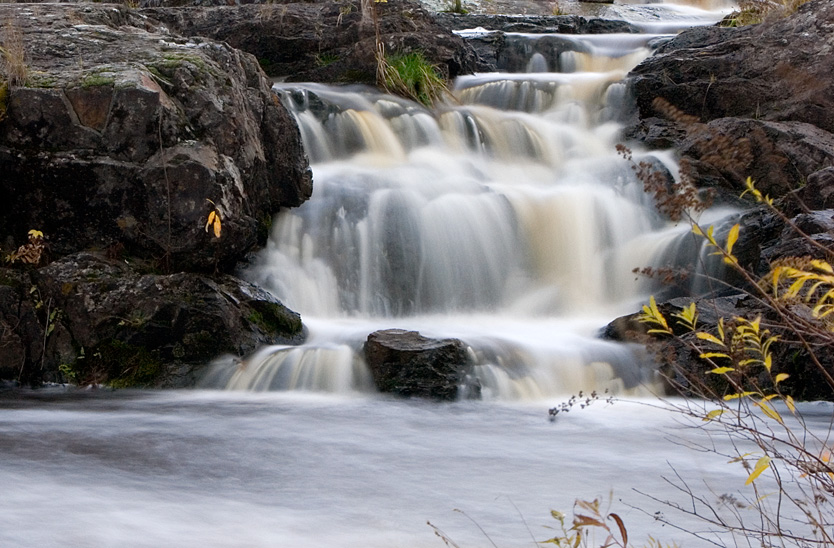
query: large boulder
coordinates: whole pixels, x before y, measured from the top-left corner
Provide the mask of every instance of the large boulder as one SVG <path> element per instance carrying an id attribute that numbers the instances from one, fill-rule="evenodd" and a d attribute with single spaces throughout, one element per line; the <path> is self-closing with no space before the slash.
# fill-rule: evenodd
<path id="1" fill-rule="evenodd" d="M 480 396 L 480 384 L 472 375 L 473 364 L 466 345 L 458 339 L 432 339 L 424 337 L 419 332 L 397 329 L 389 329 L 375 332 L 369 335 L 364 347 L 365 357 L 378 389 L 383 392 L 409 397 L 420 397 L 441 400 L 455 400 L 462 396 L 476 398 Z"/>
<path id="2" fill-rule="evenodd" d="M 16 286 L 0 286 L 0 322 L 7 330 L 1 335 L 24 350 L 20 359 L 3 365 L 0 376 L 31 383 L 41 381 L 69 381 L 81 384 L 107 383 L 113 386 L 185 386 L 193 383 L 195 371 L 219 354 L 245 355 L 266 344 L 293 344 L 303 341 L 304 331 L 300 318 L 263 290 L 231 276 L 182 273 L 165 275 L 136 273 L 126 263 L 87 253 L 68 256 L 30 273 L 28 280 Z"/>
<path id="3" fill-rule="evenodd" d="M 189 36 L 203 36 L 222 41 L 255 55 L 271 76 L 282 76 L 291 81 L 343 82 L 376 83 L 376 32 L 372 16 L 363 16 L 359 0 L 340 2 L 321 0 L 231 6 L 164 8 L 171 3 L 165 0 L 143 0 L 141 13 L 163 22 L 176 32 Z M 434 21 L 430 13 L 414 0 L 390 0 L 383 3 L 372 3 L 377 12 L 379 36 L 387 54 L 406 54 L 419 51 L 448 78 L 475 71 L 481 66 L 472 49 L 462 39 Z"/>
<path id="4" fill-rule="evenodd" d="M 48 236 L 52 258 L 87 249 L 106 249 L 117 255 L 144 258 L 150 265 L 167 271 L 186 270 L 205 271 L 228 270 L 266 236 L 272 215 L 281 207 L 298 206 L 311 194 L 311 177 L 294 121 L 280 103 L 254 57 L 223 44 L 199 38 L 187 39 L 174 35 L 137 12 L 122 6 L 90 4 L 1 4 L 0 17 L 20 35 L 28 71 L 25 79 L 6 91 L 4 119 L 0 121 L 0 192 L 5 198 L 0 205 L 0 238 L 0 245 L 7 251 L 22 243 L 29 229 L 39 229 Z M 219 239 L 204 230 L 208 214 L 215 209 L 222 215 L 222 231 Z"/>

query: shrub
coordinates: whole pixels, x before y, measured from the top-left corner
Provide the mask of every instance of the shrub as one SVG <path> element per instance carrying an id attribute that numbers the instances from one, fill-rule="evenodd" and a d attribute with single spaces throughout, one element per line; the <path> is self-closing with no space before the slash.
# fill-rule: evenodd
<path id="1" fill-rule="evenodd" d="M 801 385 L 790 386 L 794 376 L 812 376 L 826 387 L 822 392 L 834 396 L 834 375 L 830 364 L 834 338 L 834 252 L 802 231 L 780 208 L 779 202 L 762 193 L 748 177 L 741 197 L 748 196 L 805 242 L 803 249 L 812 249 L 816 257 L 781 257 L 757 272 L 735 254 L 736 244 L 744 235 L 738 223 L 720 236 L 713 227 L 701 227 L 688 213 L 692 201 L 689 189 L 663 189 L 673 195 L 689 195 L 676 211 L 690 222 L 694 234 L 703 239 L 706 249 L 722 260 L 737 282 L 727 282 L 731 278 L 711 279 L 714 285 L 729 289 L 752 305 L 733 315 L 717 315 L 709 298 L 680 307 L 674 313 L 651 298 L 638 317 L 665 365 L 669 384 L 686 398 L 672 410 L 703 424 L 707 423 L 724 431 L 735 450 L 731 462 L 740 463 L 747 471 L 751 494 L 744 503 L 757 512 L 755 521 L 745 521 L 741 513 L 717 507 L 710 496 L 704 496 L 683 483 L 676 485 L 689 500 L 683 505 L 664 500 L 669 505 L 753 544 L 764 546 L 834 546 L 834 466 L 831 462 L 831 430 L 820 433 L 808 427 L 790 392 L 802 393 Z M 778 487 L 771 495 L 759 490 L 757 479 L 769 474 Z M 737 155 L 733 147 L 722 143 L 713 152 L 719 162 Z M 661 103 L 660 107 L 688 129 L 698 124 L 691 119 L 682 120 L 671 105 Z M 649 173 L 635 167 L 649 190 L 657 185 Z M 805 363 L 786 363 L 792 360 L 781 348 L 789 348 L 793 357 L 802 356 Z M 694 356 L 695 368 L 680 361 L 681 356 Z M 705 323 L 699 316 L 706 311 L 714 318 Z M 671 347 L 683 351 L 662 354 Z M 741 448 L 755 446 L 752 452 Z"/>
<path id="2" fill-rule="evenodd" d="M 394 55 L 386 58 L 382 68 L 383 80 L 382 85 L 387 91 L 410 98 L 429 107 L 448 90 L 443 78 L 435 66 L 430 63 L 421 52 L 414 52 L 403 55 Z"/>

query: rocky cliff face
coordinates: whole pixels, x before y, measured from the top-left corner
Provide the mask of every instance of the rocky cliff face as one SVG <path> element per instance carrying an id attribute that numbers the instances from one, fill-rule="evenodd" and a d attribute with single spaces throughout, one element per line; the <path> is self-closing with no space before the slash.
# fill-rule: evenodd
<path id="1" fill-rule="evenodd" d="M 834 205 L 834 95 L 830 91 L 834 73 L 834 0 L 813 0 L 789 17 L 742 28 L 700 28 L 687 31 L 660 47 L 655 55 L 636 68 L 630 75 L 630 86 L 637 102 L 637 120 L 628 131 L 630 136 L 656 147 L 675 147 L 689 166 L 689 175 L 696 186 L 718 188 L 723 198 L 743 206 L 737 199 L 748 176 L 754 179 L 758 189 L 776 199 L 785 216 L 763 208 L 752 209 L 740 216 L 740 237 L 734 252 L 753 278 L 767 274 L 773 262 L 783 258 L 808 256 L 830 262 L 834 256 Z M 698 328 L 715 333 L 718 318 L 760 318 L 781 340 L 774 348 L 774 371 L 791 375 L 780 390 L 797 398 L 828 399 L 834 398 L 827 378 L 834 370 L 829 338 L 812 333 L 804 334 L 821 366 L 814 366 L 807 346 L 799 343 L 783 313 L 811 316 L 802 306 L 766 307 L 750 284 L 738 277 L 712 294 L 696 298 L 698 310 L 702 312 Z M 673 384 L 685 390 L 700 383 L 720 394 L 727 386 L 715 381 L 720 375 L 705 375 L 704 363 L 686 340 L 695 340 L 694 332 L 654 342 Z M 637 323 L 634 316 L 617 320 L 605 330 L 605 337 L 644 339 L 645 325 Z M 664 311 L 669 318 L 692 300 L 688 298 L 666 302 Z M 765 376 L 753 380 L 765 386 Z"/>
<path id="2" fill-rule="evenodd" d="M 16 261 L 0 275 L 0 378 L 35 382 L 73 377 L 78 381 L 109 381 L 146 386 L 180 382 L 172 376 L 221 352 L 246 353 L 263 344 L 301 340 L 301 321 L 264 292 L 220 272 L 228 272 L 267 236 L 272 216 L 281 208 L 300 205 L 312 192 L 311 176 L 296 125 L 270 89 L 270 83 L 252 55 L 206 39 L 181 37 L 136 11 L 110 4 L 1 4 L 5 49 L 18 44 L 22 55 L 19 77 L 3 88 L 0 127 L 0 246 L 4 257 L 25 243 L 32 228 L 44 232 L 47 244 L 38 260 L 29 265 Z M 220 217 L 219 237 L 205 227 L 211 212 Z"/>

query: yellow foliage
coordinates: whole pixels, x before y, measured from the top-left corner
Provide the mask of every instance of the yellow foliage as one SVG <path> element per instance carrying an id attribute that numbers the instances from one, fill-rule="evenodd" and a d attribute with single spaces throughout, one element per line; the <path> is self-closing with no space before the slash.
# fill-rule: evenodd
<path id="1" fill-rule="evenodd" d="M 209 214 L 205 227 L 205 231 L 208 232 L 210 228 L 212 228 L 214 236 L 219 239 L 221 235 L 222 226 L 221 221 L 221 213 L 215 206 Z M 211 200 L 207 200 L 213 205 L 216 205 Z"/>

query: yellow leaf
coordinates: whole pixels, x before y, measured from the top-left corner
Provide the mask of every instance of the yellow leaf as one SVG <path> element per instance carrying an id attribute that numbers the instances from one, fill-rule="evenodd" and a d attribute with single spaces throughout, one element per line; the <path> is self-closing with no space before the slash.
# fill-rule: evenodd
<path id="1" fill-rule="evenodd" d="M 723 414 L 725 411 L 725 409 L 716 409 L 707 413 L 706 417 L 702 420 L 707 421 L 712 420 Z"/>
<path id="2" fill-rule="evenodd" d="M 735 369 L 731 367 L 719 367 L 712 370 L 708 371 L 708 373 L 717 374 L 724 374 L 730 372 L 735 371 Z"/>
<path id="3" fill-rule="evenodd" d="M 764 470 L 768 468 L 771 459 L 767 456 L 763 456 L 758 460 L 754 469 L 749 476 L 745 482 L 745 486 L 751 484 Z"/>
<path id="4" fill-rule="evenodd" d="M 704 236 L 704 234 L 702 230 L 698 224 L 693 224 L 692 227 L 692 232 L 697 235 L 700 236 Z"/>
<path id="5" fill-rule="evenodd" d="M 732 257 L 732 249 L 738 239 L 739 235 L 740 226 L 737 222 L 730 230 L 728 235 L 726 249 L 726 253 Z"/>
<path id="6" fill-rule="evenodd" d="M 755 392 L 751 392 L 747 391 L 749 392 L 745 392 L 725 395 L 723 398 L 725 401 L 729 401 L 735 399 L 746 397 L 755 394 Z"/>
<path id="7" fill-rule="evenodd" d="M 710 353 L 703 353 L 698 356 L 702 359 L 721 358 L 731 359 L 729 355 L 725 353 L 712 352 Z"/>
<path id="8" fill-rule="evenodd" d="M 698 332 L 695 336 L 699 339 L 708 341 L 720 346 L 724 347 L 726 345 L 720 340 L 711 334 L 704 332 Z"/>
<path id="9" fill-rule="evenodd" d="M 811 260 L 811 265 L 817 269 L 826 272 L 830 274 L 834 274 L 834 269 L 828 262 L 820 260 Z"/>
<path id="10" fill-rule="evenodd" d="M 793 398 L 789 395 L 785 398 L 785 402 L 790 411 L 794 414 L 796 413 L 796 409 L 795 404 Z"/>
<path id="11" fill-rule="evenodd" d="M 778 384 L 783 381 L 787 379 L 790 375 L 786 373 L 778 373 L 774 378 L 774 384 Z"/>
<path id="12" fill-rule="evenodd" d="M 781 417 L 778 412 L 774 409 L 768 404 L 764 402 L 757 402 L 756 405 L 761 408 L 762 411 L 765 415 L 781 424 L 783 422 Z"/>
<path id="13" fill-rule="evenodd" d="M 42 232 L 38 230 L 33 229 L 28 231 L 28 235 L 30 239 L 40 238 L 42 239 L 43 238 L 43 234 Z"/>
<path id="14" fill-rule="evenodd" d="M 213 210 L 209 213 L 207 222 L 205 226 L 205 231 L 208 232 L 209 228 L 213 223 L 214 220 L 216 216 L 217 215 L 216 210 Z"/>
<path id="15" fill-rule="evenodd" d="M 573 525 L 572 529 L 576 530 L 581 527 L 585 527 L 589 526 L 596 527 L 605 527 L 604 523 L 593 517 L 580 514 L 574 517 Z"/>
<path id="16" fill-rule="evenodd" d="M 213 224 L 214 234 L 216 238 L 220 238 L 221 234 L 221 223 L 219 215 L 218 214 L 215 218 L 215 222 Z"/>

